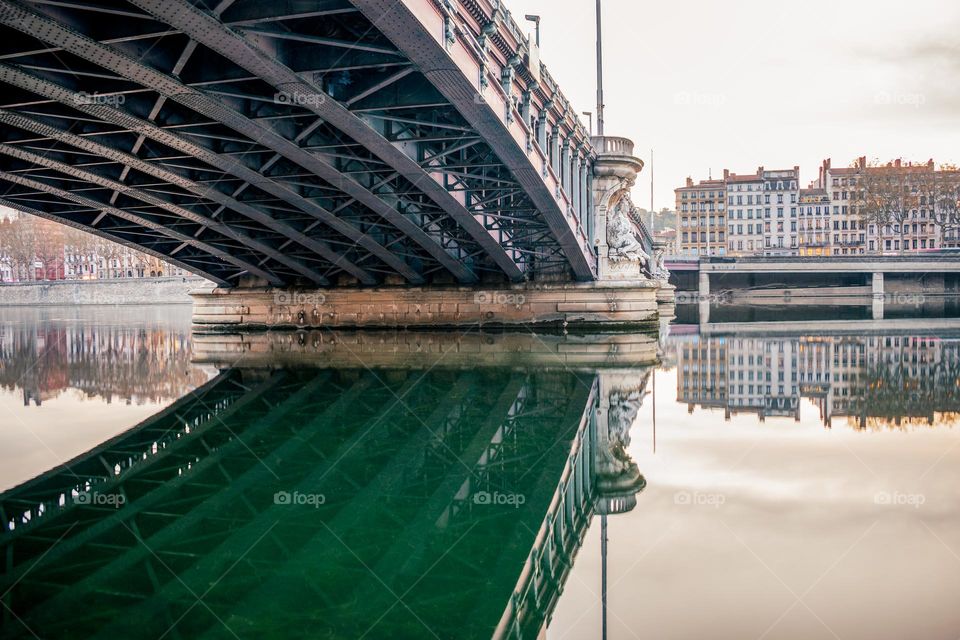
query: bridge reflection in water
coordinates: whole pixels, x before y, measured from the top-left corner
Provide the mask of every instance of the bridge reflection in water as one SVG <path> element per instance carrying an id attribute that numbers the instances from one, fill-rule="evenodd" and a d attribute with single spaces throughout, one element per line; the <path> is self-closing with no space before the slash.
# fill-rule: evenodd
<path id="1" fill-rule="evenodd" d="M 536 637 L 545 627 L 593 517 L 631 510 L 645 481 L 625 450 L 646 389 L 651 367 L 504 366 L 463 368 L 444 366 L 402 368 L 404 357 L 372 367 L 232 368 L 131 431 L 0 497 L 4 637 L 82 638 L 307 637 Z"/>

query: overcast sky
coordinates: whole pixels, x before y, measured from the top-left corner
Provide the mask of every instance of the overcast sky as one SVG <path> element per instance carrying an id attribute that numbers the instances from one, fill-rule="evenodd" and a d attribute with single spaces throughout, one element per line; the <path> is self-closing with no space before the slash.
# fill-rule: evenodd
<path id="1" fill-rule="evenodd" d="M 674 207 L 674 190 L 690 174 L 697 180 L 721 174 L 724 167 L 739 173 L 750 173 L 760 165 L 770 168 L 800 166 L 802 187 L 812 180 L 822 159 L 831 156 L 835 165 L 846 165 L 859 155 L 886 160 L 898 158 L 960 162 L 960 4 L 953 0 L 843 0 L 810 0 L 800 3 L 773 3 L 763 0 L 678 0 L 650 2 L 635 0 L 603 0 L 606 122 L 606 134 L 631 137 L 644 160 L 654 148 L 655 207 Z M 596 109 L 594 0 L 506 0 L 519 24 L 527 12 L 542 15 L 542 59 L 578 112 Z M 633 196 L 639 206 L 650 206 L 649 174 L 645 168 Z"/>

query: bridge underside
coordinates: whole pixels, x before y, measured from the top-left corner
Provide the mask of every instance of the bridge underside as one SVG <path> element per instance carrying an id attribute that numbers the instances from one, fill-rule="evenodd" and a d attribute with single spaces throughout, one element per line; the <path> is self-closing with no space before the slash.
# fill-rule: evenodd
<path id="1" fill-rule="evenodd" d="M 275 286 L 336 286 L 524 281 L 546 274 L 558 279 L 592 280 L 594 268 L 564 218 L 565 213 L 531 166 L 519 165 L 505 153 L 520 149 L 507 128 L 491 128 L 490 109 L 422 71 L 425 61 L 442 59 L 443 47 L 429 31 L 385 34 L 377 21 L 379 3 L 362 0 L 201 0 L 94 0 L 53 2 L 0 0 L 0 157 L 1 205 L 62 222 L 146 251 L 229 287 L 253 280 Z"/>

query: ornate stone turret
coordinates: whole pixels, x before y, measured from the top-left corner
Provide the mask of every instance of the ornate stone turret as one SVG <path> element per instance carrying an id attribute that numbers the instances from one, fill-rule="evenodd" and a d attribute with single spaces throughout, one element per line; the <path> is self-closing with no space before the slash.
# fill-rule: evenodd
<path id="1" fill-rule="evenodd" d="M 644 165 L 642 160 L 633 156 L 633 143 L 629 139 L 605 136 L 591 138 L 598 157 L 595 162 L 593 187 L 596 206 L 596 219 L 599 279 L 624 281 L 649 280 L 649 267 L 652 241 L 637 213 L 630 196 L 630 191 Z"/>
<path id="2" fill-rule="evenodd" d="M 597 153 L 593 182 L 596 222 L 595 228 L 601 231 L 597 238 L 599 281 L 649 282 L 658 288 L 658 303 L 673 303 L 673 287 L 668 284 L 669 274 L 664 264 L 664 247 L 655 244 L 651 232 L 646 226 L 629 194 L 645 164 L 633 154 L 634 143 L 627 138 L 605 136 L 591 138 Z"/>

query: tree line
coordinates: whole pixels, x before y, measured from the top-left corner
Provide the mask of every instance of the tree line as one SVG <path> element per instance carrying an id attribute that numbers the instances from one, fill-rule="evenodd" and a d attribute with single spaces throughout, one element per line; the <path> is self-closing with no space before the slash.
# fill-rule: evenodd
<path id="1" fill-rule="evenodd" d="M 887 233 L 899 237 L 900 252 L 904 249 L 908 225 L 913 223 L 937 225 L 944 235 L 957 234 L 960 229 L 960 169 L 954 165 L 942 164 L 938 167 L 931 160 L 925 163 L 880 162 L 858 163 L 853 190 L 852 212 L 867 223 L 876 225 L 882 242 Z"/>
<path id="2" fill-rule="evenodd" d="M 169 265 L 157 258 L 90 233 L 38 217 L 24 214 L 0 218 L 0 267 L 5 267 L 13 281 L 57 280 L 70 277 L 66 256 L 78 256 L 75 268 L 86 265 L 88 274 L 92 265 L 100 278 L 138 276 L 171 272 Z"/>

